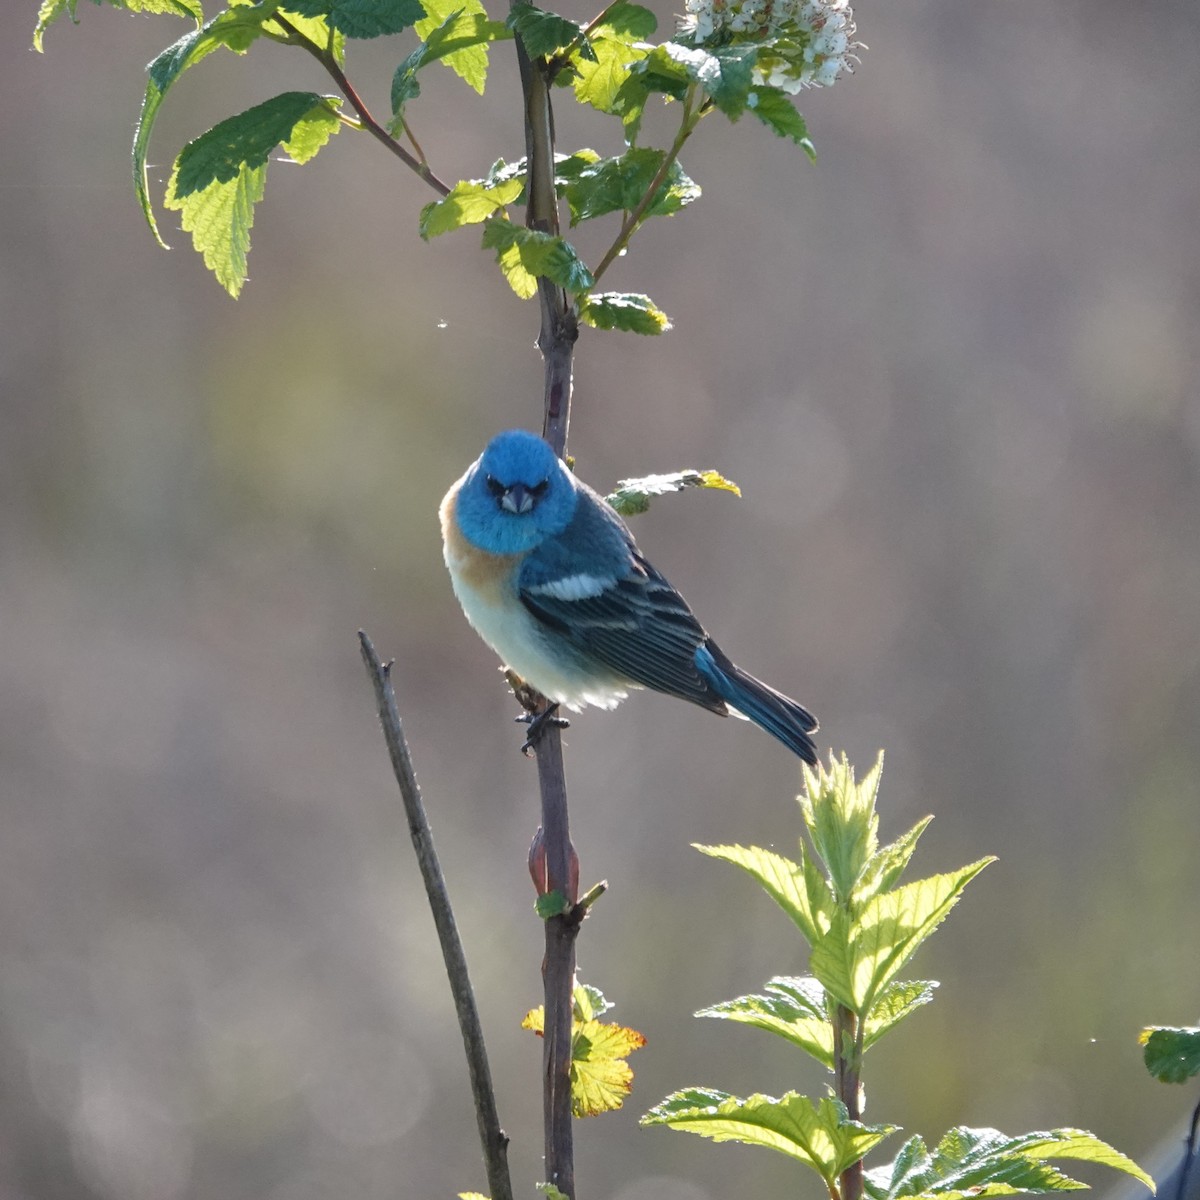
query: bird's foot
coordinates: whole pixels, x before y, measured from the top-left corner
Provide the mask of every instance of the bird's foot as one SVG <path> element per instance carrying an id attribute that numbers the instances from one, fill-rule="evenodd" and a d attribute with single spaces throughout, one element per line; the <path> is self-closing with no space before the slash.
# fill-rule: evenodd
<path id="1" fill-rule="evenodd" d="M 557 716 L 558 703 L 552 703 L 539 713 L 527 712 L 515 718 L 515 722 L 526 724 L 528 728 L 526 739 L 521 748 L 521 752 L 528 757 L 537 747 L 547 728 L 565 729 L 570 727 L 570 723 L 567 719 Z"/>

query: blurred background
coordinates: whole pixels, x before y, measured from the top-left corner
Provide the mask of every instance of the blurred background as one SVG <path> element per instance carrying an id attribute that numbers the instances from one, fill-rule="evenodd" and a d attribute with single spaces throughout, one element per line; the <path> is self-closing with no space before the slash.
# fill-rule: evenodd
<path id="1" fill-rule="evenodd" d="M 541 934 L 524 860 L 539 808 L 495 661 L 457 611 L 442 564 L 434 511 L 442 494 L 497 429 L 541 422 L 536 305 L 517 302 L 470 232 L 420 243 L 415 218 L 432 194 L 368 138 L 342 133 L 309 167 L 272 166 L 241 301 L 225 296 L 166 213 L 167 254 L 152 242 L 130 190 L 128 151 L 149 61 L 186 26 L 80 4 L 81 25 L 51 28 L 44 58 L 28 49 L 36 3 L 0 10 L 0 804 L 0 1196 L 54 1200 L 300 1200 L 446 1196 L 485 1185 L 457 1028 L 354 634 L 361 625 L 396 662 L 399 698 L 473 971 L 521 1195 L 540 1177 L 540 1045 L 517 1024 L 540 995 Z M 1200 172 L 1198 161 L 1200 10 L 1191 0 L 895 1 L 857 11 L 864 60 L 856 76 L 799 98 L 821 157 L 817 165 L 755 123 L 706 122 L 682 159 L 706 195 L 682 215 L 650 224 L 605 286 L 651 293 L 677 325 L 660 340 L 586 330 L 579 345 L 571 447 L 589 483 L 688 466 L 720 468 L 745 491 L 665 498 L 635 524 L 640 542 L 734 657 L 819 713 L 822 744 L 866 768 L 887 748 L 880 810 L 887 839 L 934 812 L 913 869 L 925 875 L 998 854 L 912 970 L 942 982 L 935 1001 L 867 1058 L 868 1116 L 935 1139 L 951 1124 L 1087 1127 L 1147 1163 L 1177 1142 L 1196 1092 L 1151 1081 L 1135 1038 L 1143 1023 L 1194 1023 L 1200 1002 L 1200 736 Z M 784 1158 L 636 1127 L 637 1115 L 679 1086 L 821 1093 L 821 1073 L 762 1034 L 689 1014 L 805 966 L 793 929 L 747 878 L 689 848 L 693 841 L 795 846 L 798 764 L 759 731 L 650 694 L 611 714 L 583 714 L 566 735 L 574 833 L 586 883 L 611 883 L 579 942 L 580 969 L 648 1039 L 627 1110 L 577 1127 L 580 1195 L 615 1200 L 705 1200 L 817 1188 Z M 434 68 L 410 117 L 436 169 L 451 181 L 524 153 L 511 46 L 499 46 L 486 101 Z M 169 97 L 150 152 L 156 199 L 178 147 L 216 121 L 286 89 L 332 87 L 305 56 L 263 43 L 245 61 L 222 51 L 188 74 Z M 407 40 L 351 45 L 350 73 L 378 113 Z M 615 126 L 559 104 L 560 148 L 620 152 Z M 593 263 L 614 230 L 579 237 Z"/>

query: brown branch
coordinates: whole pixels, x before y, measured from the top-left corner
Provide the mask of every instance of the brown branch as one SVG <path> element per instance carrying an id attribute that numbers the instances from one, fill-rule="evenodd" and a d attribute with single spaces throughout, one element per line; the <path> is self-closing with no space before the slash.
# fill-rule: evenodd
<path id="1" fill-rule="evenodd" d="M 461 942 L 424 809 L 407 742 L 403 732 L 390 677 L 391 664 L 382 664 L 368 635 L 359 630 L 360 650 L 375 690 L 378 712 L 408 821 L 409 829 L 440 943 L 465 1048 L 478 1125 L 492 1200 L 512 1200 L 513 1192 L 507 1161 L 508 1138 L 500 1125 L 482 1030 Z"/>
<path id="2" fill-rule="evenodd" d="M 548 725 L 536 747 L 541 805 L 541 842 L 544 847 L 547 890 L 560 892 L 566 902 L 566 912 L 545 921 L 546 952 L 543 967 L 545 1025 L 543 1052 L 546 1180 L 572 1199 L 575 1194 L 570 1082 L 575 945 L 580 920 L 576 914 L 578 865 L 571 843 L 560 729 Z M 528 201 L 526 223 L 529 228 L 559 235 L 560 225 L 554 177 L 554 127 L 550 96 L 549 67 L 543 59 L 532 60 L 517 35 L 516 44 L 525 108 Z M 573 351 L 578 332 L 575 315 L 565 291 L 544 277 L 538 279 L 541 322 L 537 343 L 544 359 L 544 436 L 558 455 L 565 456 L 571 403 Z"/>
<path id="3" fill-rule="evenodd" d="M 855 1013 L 845 1006 L 838 1004 L 834 1019 L 834 1045 L 836 1074 L 839 1098 L 845 1106 L 850 1120 L 857 1121 L 861 1119 L 861 1066 L 863 1047 L 862 1027 Z M 863 1166 L 861 1158 L 842 1172 L 839 1183 L 840 1200 L 861 1200 L 863 1193 Z"/>
<path id="4" fill-rule="evenodd" d="M 337 62 L 331 50 L 319 46 L 296 29 L 283 15 L 276 13 L 272 19 L 286 31 L 291 42 L 309 52 L 329 73 L 357 114 L 364 128 L 444 198 L 452 189 L 435 174 L 424 159 L 415 157 L 374 118 Z"/>

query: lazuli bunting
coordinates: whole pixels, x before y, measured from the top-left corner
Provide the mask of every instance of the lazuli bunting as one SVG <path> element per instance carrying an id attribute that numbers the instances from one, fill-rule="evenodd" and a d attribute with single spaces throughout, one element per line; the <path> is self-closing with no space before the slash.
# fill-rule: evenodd
<path id="1" fill-rule="evenodd" d="M 803 706 L 735 666 L 704 630 L 681 595 L 642 555 L 625 523 L 600 495 L 576 478 L 540 437 L 519 429 L 498 434 L 446 495 L 440 507 L 445 559 L 455 592 L 471 625 L 513 671 L 552 702 L 576 709 L 591 705 L 612 709 L 632 688 L 645 687 L 688 700 L 716 714 L 748 717 L 811 765 L 816 765 L 815 719 Z"/>

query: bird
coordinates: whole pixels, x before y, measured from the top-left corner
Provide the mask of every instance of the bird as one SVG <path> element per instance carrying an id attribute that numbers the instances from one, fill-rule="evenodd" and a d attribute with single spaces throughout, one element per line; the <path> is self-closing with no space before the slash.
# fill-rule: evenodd
<path id="1" fill-rule="evenodd" d="M 541 436 L 515 428 L 498 434 L 448 491 L 439 508 L 445 560 L 455 594 L 470 624 L 511 670 L 555 706 L 614 708 L 632 689 L 646 688 L 687 700 L 715 714 L 745 716 L 812 766 L 818 762 L 812 735 L 819 725 L 807 708 L 735 665 L 705 630 L 679 592 L 644 557 L 627 525 L 603 497 L 575 476 Z"/>

